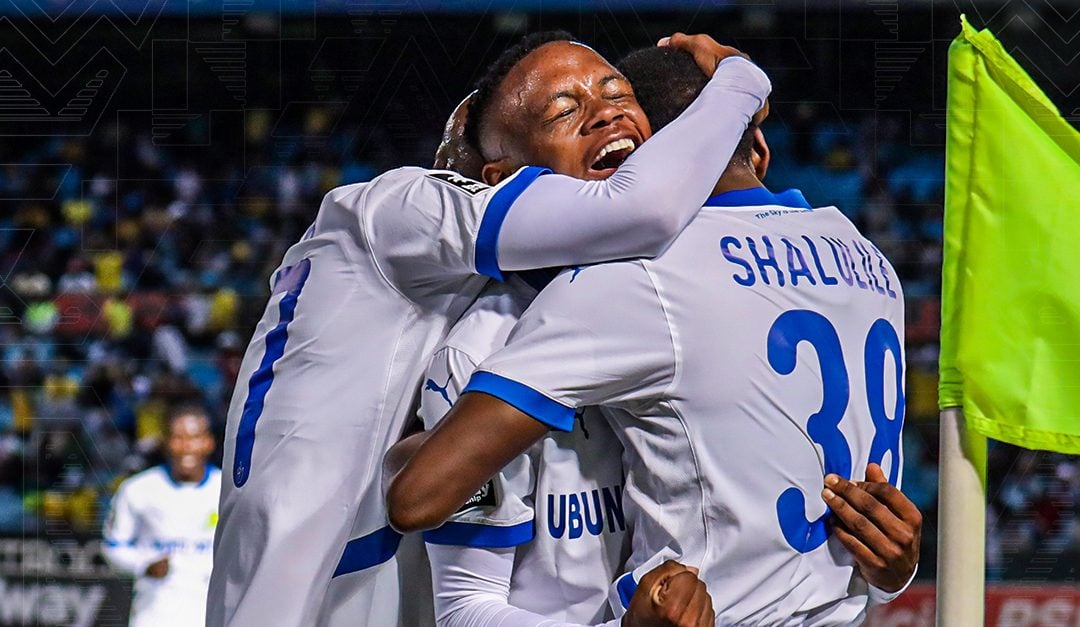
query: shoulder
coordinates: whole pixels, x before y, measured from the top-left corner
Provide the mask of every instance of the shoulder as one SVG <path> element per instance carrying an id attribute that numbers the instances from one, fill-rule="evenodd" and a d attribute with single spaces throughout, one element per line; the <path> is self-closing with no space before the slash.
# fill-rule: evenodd
<path id="1" fill-rule="evenodd" d="M 147 494 L 153 494 L 159 492 L 163 486 L 168 487 L 170 483 L 165 467 L 160 465 L 151 467 L 132 476 L 121 483 L 118 491 L 130 498 L 139 498 Z"/>
<path id="2" fill-rule="evenodd" d="M 516 277 L 511 276 L 506 283 L 491 282 L 455 325 L 440 348 L 463 353 L 476 364 L 503 345 L 511 330 L 535 297 L 536 291 Z"/>
<path id="3" fill-rule="evenodd" d="M 597 313 L 611 310 L 615 304 L 653 300 L 657 295 L 644 260 L 629 260 L 566 268 L 542 290 L 529 309 L 530 314 L 535 310 L 554 308 L 570 308 L 585 312 L 592 311 Z"/>

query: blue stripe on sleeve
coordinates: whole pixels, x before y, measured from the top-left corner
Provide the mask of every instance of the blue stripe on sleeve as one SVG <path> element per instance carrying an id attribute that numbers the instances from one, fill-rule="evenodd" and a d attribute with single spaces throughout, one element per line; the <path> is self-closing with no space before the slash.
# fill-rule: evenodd
<path id="1" fill-rule="evenodd" d="M 477 371 L 472 376 L 462 393 L 473 392 L 481 392 L 496 397 L 551 428 L 568 432 L 572 430 L 576 411 L 523 384 L 489 372 Z"/>
<path id="2" fill-rule="evenodd" d="M 495 192 L 488 202 L 477 234 L 475 258 L 475 264 L 477 272 L 500 281 L 505 280 L 498 265 L 497 252 L 498 237 L 505 218 L 511 206 L 518 197 L 535 179 L 544 174 L 550 173 L 551 169 L 527 165 Z"/>
<path id="3" fill-rule="evenodd" d="M 619 578 L 616 583 L 616 589 L 618 593 L 621 604 L 624 609 L 628 609 L 632 598 L 636 592 L 639 583 L 633 578 L 633 572 L 628 572 Z"/>
<path id="4" fill-rule="evenodd" d="M 433 544 L 459 546 L 466 546 L 476 548 L 505 548 L 517 546 L 531 541 L 534 536 L 534 528 L 533 521 L 527 521 L 516 525 L 504 527 L 474 523 L 456 522 L 448 522 L 436 529 L 424 532 L 423 537 L 426 542 Z"/>
<path id="5" fill-rule="evenodd" d="M 367 535 L 349 541 L 346 545 L 338 565 L 332 577 L 336 577 L 366 569 L 383 563 L 390 559 L 397 551 L 402 535 L 387 526 Z"/>

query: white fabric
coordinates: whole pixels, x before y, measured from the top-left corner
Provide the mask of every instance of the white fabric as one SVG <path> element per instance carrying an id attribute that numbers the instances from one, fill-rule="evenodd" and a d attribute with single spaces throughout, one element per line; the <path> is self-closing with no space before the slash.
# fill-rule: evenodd
<path id="1" fill-rule="evenodd" d="M 437 614 L 437 625 L 459 627 L 583 627 L 582 623 L 569 623 L 551 619 L 507 604 L 516 554 L 514 549 L 481 549 L 468 547 L 441 545 L 428 545 L 433 572 L 441 573 L 434 580 Z M 620 619 L 613 619 L 596 627 L 615 627 L 621 623 Z"/>
<path id="2" fill-rule="evenodd" d="M 752 117 L 763 105 L 772 87 L 766 75 L 752 63 L 738 56 L 725 59 L 699 96 L 681 115 L 634 151 L 612 177 L 602 181 L 584 182 L 567 177 L 550 176 L 525 191 L 507 217 L 500 237 L 499 252 L 500 267 L 507 270 L 565 266 L 638 256 L 652 257 L 660 253 L 693 217 L 728 164 L 738 140 Z"/>
<path id="3" fill-rule="evenodd" d="M 608 586 L 626 559 L 629 539 L 622 504 L 623 479 L 620 443 L 598 412 L 587 411 L 570 433 L 552 433 L 502 469 L 485 489 L 496 495 L 479 506 L 467 507 L 450 517 L 449 522 L 501 528 L 532 521 L 535 538 L 512 549 L 474 549 L 513 556 L 513 578 L 508 568 L 505 594 L 496 600 L 480 586 L 489 576 L 477 574 L 477 589 L 470 589 L 466 576 L 471 568 L 450 558 L 470 556 L 470 552 L 439 551 L 443 559 L 432 566 L 436 590 L 436 608 L 442 626 L 517 624 L 509 621 L 517 610 L 497 607 L 508 604 L 540 619 L 591 625 L 610 616 L 606 601 Z M 427 428 L 432 428 L 446 413 L 479 362 L 502 346 L 514 325 L 537 291 L 515 276 L 505 284 L 491 284 L 457 324 L 431 361 L 419 410 Z M 427 533 L 429 553 L 446 540 L 437 530 Z M 452 585 L 442 581 L 444 577 L 457 578 Z"/>
<path id="4" fill-rule="evenodd" d="M 657 189 L 674 181 L 706 179 L 734 151 L 746 122 L 768 95 L 768 80 L 749 63 L 725 63 L 703 96 L 697 111 L 672 124 L 694 126 L 692 139 L 679 130 L 657 134 L 661 149 L 639 151 L 627 172 L 603 182 L 583 182 L 556 175 L 541 176 L 525 189 L 545 190 L 527 198 L 498 195 L 536 173 L 527 167 L 493 188 L 444 172 L 402 167 L 368 182 L 341 187 L 328 193 L 308 234 L 287 251 L 272 284 L 273 292 L 245 355 L 230 406 L 224 446 L 224 480 L 207 623 L 309 625 L 337 612 L 320 606 L 348 541 L 383 530 L 388 523 L 380 490 L 383 453 L 399 438 L 412 414 L 412 399 L 428 356 L 483 286 L 475 263 L 497 247 L 505 269 L 553 263 L 579 263 L 638 254 L 644 241 L 660 251 L 697 208 L 707 191 L 703 186 L 664 205 L 659 226 L 655 214 L 634 210 L 639 194 L 654 198 Z M 476 250 L 483 219 L 505 210 L 511 202 L 510 217 L 542 211 L 539 221 L 510 221 L 488 233 L 487 248 Z M 238 432 L 246 409 L 248 427 L 258 417 L 249 459 L 238 453 Z M 707 146 L 717 155 L 698 164 L 697 156 Z M 631 208 L 624 217 L 614 209 Z M 555 227 L 571 229 L 573 237 Z"/>
<path id="5" fill-rule="evenodd" d="M 212 564 L 211 553 L 221 479 L 220 470 L 211 468 L 205 481 L 199 484 L 178 484 L 171 479 L 164 467 L 158 466 L 137 474 L 122 483 L 114 497 L 104 528 L 104 553 L 111 565 L 136 577 L 130 624 L 137 627 L 145 625 L 187 627 L 204 624 L 206 595 Z M 146 567 L 167 556 L 169 563 L 167 576 L 159 579 L 146 576 Z"/>
<path id="6" fill-rule="evenodd" d="M 904 325 L 902 294 L 893 268 L 835 207 L 811 210 L 772 206 L 706 207 L 665 253 L 656 259 L 604 264 L 564 272 L 539 295 L 512 333 L 508 346 L 485 361 L 479 368 L 522 384 L 569 408 L 603 404 L 621 410 L 610 417 L 626 449 L 628 511 L 635 512 L 631 569 L 668 550 L 686 564 L 698 566 L 713 597 L 719 624 L 842 625 L 860 621 L 868 601 L 866 586 L 855 572 L 850 554 L 833 538 L 802 553 L 783 536 L 777 505 L 780 495 L 796 489 L 805 500 L 798 514 L 814 521 L 827 510 L 821 498 L 826 461 L 807 421 L 823 407 L 823 373 L 818 354 L 824 332 L 819 330 L 813 343 L 799 333 L 809 333 L 805 323 L 792 329 L 776 321 L 798 318 L 797 309 L 818 313 L 836 332 L 843 357 L 829 360 L 829 394 L 845 398 L 837 427 L 850 454 L 852 478 L 862 480 L 876 428 L 870 414 L 868 392 L 883 389 L 889 425 L 894 417 L 897 372 L 891 352 L 864 361 L 869 329 L 881 318 L 898 333 L 901 369 Z M 886 473 L 900 469 L 899 447 L 881 461 Z M 868 381 L 866 371 L 874 363 L 885 368 L 878 381 Z M 789 374 L 779 373 L 792 347 L 797 351 Z M 842 243 L 835 258 L 826 236 Z M 822 275 L 815 261 L 815 252 L 829 280 Z M 841 458 L 832 445 L 829 461 Z M 761 264 L 750 254 L 752 241 Z"/>

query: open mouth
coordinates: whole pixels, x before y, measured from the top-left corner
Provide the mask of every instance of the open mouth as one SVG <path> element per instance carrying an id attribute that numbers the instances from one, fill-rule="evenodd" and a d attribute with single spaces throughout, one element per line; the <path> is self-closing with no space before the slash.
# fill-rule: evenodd
<path id="1" fill-rule="evenodd" d="M 634 140 L 627 138 L 616 140 L 611 142 L 602 148 L 599 154 L 590 167 L 595 171 L 601 171 L 609 169 L 618 168 L 636 147 Z"/>

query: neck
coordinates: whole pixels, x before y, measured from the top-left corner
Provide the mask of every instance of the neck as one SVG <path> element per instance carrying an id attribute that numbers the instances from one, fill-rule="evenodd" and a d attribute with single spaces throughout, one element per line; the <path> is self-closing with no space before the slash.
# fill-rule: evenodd
<path id="1" fill-rule="evenodd" d="M 729 166 L 722 175 L 714 187 L 711 195 L 716 195 L 730 191 L 760 187 L 765 187 L 751 168 L 746 166 Z"/>
<path id="2" fill-rule="evenodd" d="M 206 465 L 199 466 L 187 471 L 173 464 L 168 464 L 168 470 L 170 475 L 173 480 L 178 483 L 197 483 L 203 480 L 207 471 Z"/>

